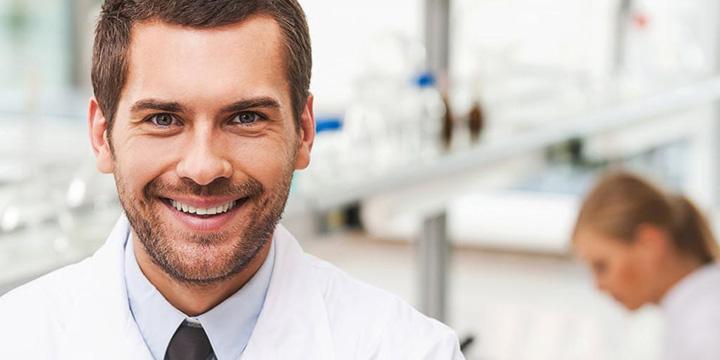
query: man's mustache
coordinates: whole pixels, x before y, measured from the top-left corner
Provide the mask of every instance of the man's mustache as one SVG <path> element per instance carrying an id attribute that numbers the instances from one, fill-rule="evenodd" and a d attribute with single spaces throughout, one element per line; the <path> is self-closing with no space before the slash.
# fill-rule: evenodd
<path id="1" fill-rule="evenodd" d="M 229 178 L 219 178 L 206 185 L 200 185 L 188 178 L 182 178 L 178 184 L 169 184 L 161 182 L 159 179 L 155 179 L 145 186 L 144 194 L 147 200 L 157 197 L 166 197 L 173 194 L 189 194 L 200 197 L 221 197 L 250 198 L 258 196 L 264 192 L 264 187 L 260 182 L 253 178 L 237 183 L 233 183 Z"/>

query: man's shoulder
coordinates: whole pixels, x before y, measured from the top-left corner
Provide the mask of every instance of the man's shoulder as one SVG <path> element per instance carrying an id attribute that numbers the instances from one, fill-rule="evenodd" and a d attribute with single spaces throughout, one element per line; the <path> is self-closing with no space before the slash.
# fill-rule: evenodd
<path id="1" fill-rule="evenodd" d="M 349 303 L 355 308 L 359 310 L 365 309 L 378 311 L 380 307 L 385 309 L 389 306 L 397 306 L 410 309 L 412 308 L 409 304 L 396 295 L 356 279 L 344 271 L 332 264 L 324 260 L 317 258 L 312 255 L 306 255 L 314 274 L 320 282 L 323 292 L 324 297 L 330 304 L 342 306 Z M 357 299 L 364 299 L 358 303 Z"/>
<path id="2" fill-rule="evenodd" d="M 66 305 L 67 301 L 74 298 L 66 295 L 71 294 L 76 295 L 85 291 L 79 288 L 88 281 L 90 259 L 88 258 L 76 263 L 72 264 L 53 271 L 12 290 L 0 297 L 0 310 L 6 313 L 14 314 L 18 316 L 27 316 L 27 312 L 38 314 L 55 309 L 59 309 Z"/>
<path id="3" fill-rule="evenodd" d="M 415 351 L 419 354 L 447 353 L 447 349 L 457 348 L 458 340 L 454 331 L 442 323 L 424 315 L 398 296 L 358 280 L 326 261 L 307 255 L 311 266 L 321 286 L 330 324 L 336 334 L 352 334 L 351 338 L 358 341 L 376 343 L 379 349 L 404 343 L 417 345 L 414 350 L 404 346 L 391 349 L 393 351 L 400 350 Z"/>
<path id="4" fill-rule="evenodd" d="M 15 358 L 18 353 L 34 358 L 52 358 L 58 346 L 56 335 L 65 331 L 66 326 L 70 323 L 66 318 L 72 314 L 71 309 L 78 307 L 78 294 L 89 291 L 81 289 L 85 277 L 87 260 L 79 263 L 63 267 L 12 290 L 0 297 L 0 310 L 3 315 L 3 326 L 0 330 L 0 338 L 14 339 L 0 348 L 0 358 Z"/>
<path id="5" fill-rule="evenodd" d="M 124 240 L 129 230 L 129 224 L 124 216 L 121 216 L 114 227 L 106 242 L 101 246 L 90 256 L 69 265 L 64 266 L 12 290 L 4 295 L 0 296 L 0 309 L 5 310 L 8 306 L 28 307 L 31 303 L 38 311 L 49 305 L 53 309 L 64 309 L 64 306 L 95 299 L 98 294 L 92 294 L 97 286 L 113 285 L 99 279 L 105 278 L 117 268 L 117 260 L 122 258 L 122 250 L 124 246 Z"/>

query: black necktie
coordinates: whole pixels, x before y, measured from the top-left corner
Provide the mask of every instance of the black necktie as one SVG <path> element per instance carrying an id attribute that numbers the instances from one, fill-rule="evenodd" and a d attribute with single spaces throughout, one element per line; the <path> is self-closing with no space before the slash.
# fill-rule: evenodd
<path id="1" fill-rule="evenodd" d="M 205 332 L 201 325 L 190 323 L 185 320 L 179 327 L 171 339 L 165 355 L 165 360 L 204 360 L 215 359 L 213 349 Z"/>

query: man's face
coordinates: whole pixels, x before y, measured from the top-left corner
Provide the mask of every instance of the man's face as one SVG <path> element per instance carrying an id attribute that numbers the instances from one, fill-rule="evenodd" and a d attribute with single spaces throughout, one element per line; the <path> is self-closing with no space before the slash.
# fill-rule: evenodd
<path id="1" fill-rule="evenodd" d="M 286 72 L 281 31 L 276 22 L 268 17 L 254 16 L 238 24 L 212 29 L 195 29 L 155 21 L 137 24 L 133 28 L 126 85 L 122 92 L 109 143 L 103 136 L 107 134 L 106 123 L 93 100 L 90 107 L 91 135 L 101 170 L 114 173 L 121 202 L 136 235 L 152 259 L 175 279 L 192 283 L 209 283 L 221 280 L 239 272 L 256 255 L 271 236 L 284 208 L 293 171 L 307 166 L 313 137 L 312 98 L 308 99 L 299 128 L 295 125 Z"/>

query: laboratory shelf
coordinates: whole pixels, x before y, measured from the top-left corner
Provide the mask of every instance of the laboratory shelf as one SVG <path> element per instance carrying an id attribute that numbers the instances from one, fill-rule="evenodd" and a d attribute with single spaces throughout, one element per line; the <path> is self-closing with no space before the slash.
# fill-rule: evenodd
<path id="1" fill-rule="evenodd" d="M 565 118 L 543 118 L 539 115 L 534 127 L 500 136 L 486 138 L 478 145 L 440 156 L 432 162 L 420 161 L 416 164 L 402 166 L 378 176 L 363 176 L 364 172 L 359 170 L 356 180 L 321 186 L 294 192 L 291 197 L 286 216 L 292 216 L 307 211 L 326 211 L 357 202 L 375 195 L 401 190 L 415 185 L 464 176 L 507 159 L 542 150 L 550 146 L 575 138 L 583 138 L 653 121 L 659 116 L 665 115 L 712 103 L 720 98 L 720 76 L 659 91 L 630 99 L 618 99 L 599 105 L 591 105 L 586 109 Z"/>

